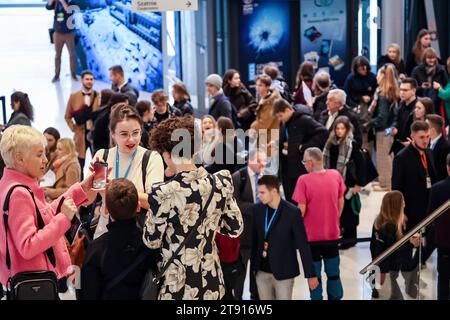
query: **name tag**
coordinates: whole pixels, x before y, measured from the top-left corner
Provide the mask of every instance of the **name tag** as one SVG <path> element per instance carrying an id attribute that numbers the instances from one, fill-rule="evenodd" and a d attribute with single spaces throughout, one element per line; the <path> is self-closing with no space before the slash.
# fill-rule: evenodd
<path id="1" fill-rule="evenodd" d="M 426 187 L 427 189 L 431 189 L 432 188 L 432 184 L 431 179 L 428 175 L 426 179 L 426 184 L 427 186 Z"/>
<path id="2" fill-rule="evenodd" d="M 57 16 L 57 22 L 63 22 L 64 20 L 64 13 L 58 13 Z"/>

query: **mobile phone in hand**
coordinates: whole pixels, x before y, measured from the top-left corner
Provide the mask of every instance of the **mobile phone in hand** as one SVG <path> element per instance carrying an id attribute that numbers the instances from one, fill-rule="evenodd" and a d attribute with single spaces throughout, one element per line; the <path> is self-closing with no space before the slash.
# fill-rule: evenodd
<path id="1" fill-rule="evenodd" d="M 106 187 L 108 170 L 108 164 L 105 162 L 95 162 L 94 165 L 94 172 L 93 189 L 102 189 Z"/>

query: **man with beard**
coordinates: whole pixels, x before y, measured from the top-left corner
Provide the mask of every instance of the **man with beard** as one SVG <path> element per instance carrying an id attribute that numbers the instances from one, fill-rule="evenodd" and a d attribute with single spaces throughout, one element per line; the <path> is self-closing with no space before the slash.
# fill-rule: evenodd
<path id="1" fill-rule="evenodd" d="M 74 139 L 81 169 L 81 176 L 83 180 L 83 169 L 85 164 L 86 152 L 87 148 L 91 149 L 91 145 L 87 138 L 88 133 L 93 129 L 92 115 L 99 107 L 99 101 L 100 101 L 98 93 L 93 89 L 94 79 L 93 73 L 89 71 L 84 71 L 81 76 L 82 89 L 76 92 L 71 94 L 66 108 L 65 119 L 70 129 L 74 134 Z"/>
<path id="2" fill-rule="evenodd" d="M 433 160 L 432 151 L 428 148 L 430 144 L 430 128 L 428 123 L 423 121 L 415 121 L 411 127 L 411 144 L 401 151 L 394 159 L 393 165 L 392 186 L 392 190 L 401 191 L 404 197 L 405 203 L 404 212 L 407 218 L 405 234 L 427 217 L 430 191 L 434 183 L 437 182 Z M 401 248 L 401 257 L 400 269 L 405 279 L 406 293 L 411 297 L 416 298 L 418 293 L 418 259 L 412 259 L 412 247 L 406 245 Z M 425 237 L 430 240 L 432 236 L 432 232 L 428 228 Z M 432 247 L 425 246 L 424 250 L 424 254 L 430 250 L 432 251 Z M 433 241 L 426 241 L 428 242 L 432 245 Z"/>

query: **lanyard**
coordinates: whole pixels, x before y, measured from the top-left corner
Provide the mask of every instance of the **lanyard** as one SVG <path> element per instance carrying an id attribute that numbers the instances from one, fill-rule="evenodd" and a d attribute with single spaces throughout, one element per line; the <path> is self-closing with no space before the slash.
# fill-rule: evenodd
<path id="1" fill-rule="evenodd" d="M 115 179 L 119 179 L 119 173 L 120 157 L 119 152 L 117 147 L 116 152 L 116 162 L 115 175 Z M 127 179 L 130 170 L 135 157 L 137 153 L 138 149 L 136 149 L 132 156 L 130 163 L 125 173 L 124 178 Z"/>
<path id="2" fill-rule="evenodd" d="M 265 219 L 265 239 L 267 239 L 268 233 L 273 222 L 277 214 L 278 210 L 278 208 L 275 210 L 269 223 L 268 222 L 268 208 L 266 208 Z"/>
<path id="3" fill-rule="evenodd" d="M 289 136 L 288 129 L 286 126 L 285 130 L 285 134 L 286 142 L 289 138 Z"/>

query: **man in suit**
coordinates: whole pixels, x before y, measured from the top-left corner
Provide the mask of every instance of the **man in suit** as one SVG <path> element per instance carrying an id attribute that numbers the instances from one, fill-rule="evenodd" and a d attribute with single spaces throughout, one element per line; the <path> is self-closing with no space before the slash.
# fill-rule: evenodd
<path id="1" fill-rule="evenodd" d="M 441 116 L 433 114 L 427 116 L 427 122 L 430 126 L 430 133 L 431 143 L 430 147 L 433 153 L 434 161 L 437 177 L 437 181 L 443 180 L 447 178 L 447 167 L 446 162 L 447 156 L 450 152 L 450 143 L 444 135 L 443 137 L 444 120 Z"/>
<path id="2" fill-rule="evenodd" d="M 411 144 L 400 152 L 394 159 L 393 163 L 392 190 L 401 191 L 405 201 L 405 207 L 404 211 L 407 219 L 405 232 L 408 232 L 424 219 L 426 219 L 429 200 L 429 194 L 432 186 L 436 181 L 436 177 L 432 152 L 428 148 L 430 141 L 429 124 L 423 121 L 415 121 L 411 127 Z M 418 269 L 416 263 L 411 263 L 407 257 L 412 257 L 412 248 L 405 248 L 405 260 L 403 258 L 401 270 L 406 280 L 406 293 L 414 299 L 418 293 L 417 273 Z M 427 239 L 426 244 L 422 252 L 422 262 L 426 261 L 434 249 L 432 235 L 432 230 L 428 227 L 425 237 Z"/>
<path id="3" fill-rule="evenodd" d="M 252 214 L 254 205 L 260 202 L 258 196 L 258 180 L 263 175 L 266 164 L 267 158 L 266 154 L 262 151 L 257 150 L 250 154 L 248 166 L 239 170 L 232 175 L 234 188 L 234 196 L 241 211 L 243 216 L 244 226 L 244 230 L 240 237 L 240 251 L 245 268 L 247 271 L 247 266 L 251 256 L 252 240 L 252 229 L 253 223 Z M 237 299 L 242 299 L 242 294 L 246 277 L 246 273 L 238 279 L 234 294 Z M 257 299 L 258 295 L 256 285 L 256 281 L 254 275 L 250 271 L 250 291 L 252 299 Z"/>
<path id="4" fill-rule="evenodd" d="M 138 100 L 139 96 L 139 91 L 131 85 L 128 82 L 125 78 L 123 69 L 120 65 L 116 65 L 109 69 L 110 73 L 110 79 L 112 83 L 112 90 L 115 92 L 124 94 L 128 96 L 128 101 L 130 105 L 135 106 Z"/>
<path id="5" fill-rule="evenodd" d="M 437 268 L 438 272 L 438 300 L 444 300 L 448 301 L 450 298 L 450 221 L 450 209 L 449 209 L 435 221 L 435 244 L 438 250 L 438 264 Z M 430 202 L 428 212 L 431 214 L 450 199 L 450 153 L 446 159 L 447 178 L 439 182 L 432 187 L 430 194 Z"/>
<path id="6" fill-rule="evenodd" d="M 347 189 L 343 178 L 339 172 L 335 170 L 324 170 L 323 154 L 321 150 L 317 148 L 310 148 L 305 151 L 303 161 L 308 174 L 304 175 L 299 178 L 293 195 L 293 199 L 297 204 L 304 218 L 308 240 L 311 246 L 312 256 L 314 262 L 315 272 L 319 279 L 320 284 L 317 289 L 311 291 L 311 300 L 323 300 L 323 295 L 321 276 L 323 263 L 327 276 L 327 294 L 329 300 L 340 300 L 343 296 L 343 289 L 340 277 L 340 259 L 339 255 L 338 242 L 340 235 L 340 218 L 342 214 L 344 206 L 344 194 Z"/>
<path id="7" fill-rule="evenodd" d="M 327 110 L 325 110 L 321 113 L 319 122 L 323 125 L 331 132 L 334 123 L 336 119 L 340 116 L 347 116 L 350 120 L 354 128 L 354 132 L 353 130 L 355 140 L 361 145 L 363 145 L 362 130 L 361 123 L 359 118 L 357 114 L 355 113 L 346 105 L 347 95 L 344 90 L 338 89 L 334 89 L 329 92 L 327 98 Z"/>
<path id="8" fill-rule="evenodd" d="M 416 94 L 418 85 L 416 80 L 412 78 L 407 78 L 401 81 L 400 88 L 400 97 L 401 101 L 398 109 L 396 113 L 394 122 L 392 125 L 393 129 L 390 136 L 394 137 L 394 142 L 391 151 L 396 155 L 404 148 L 408 146 L 410 142 L 410 127 L 412 123 L 412 114 L 416 107 L 416 104 L 418 100 Z"/>
<path id="9" fill-rule="evenodd" d="M 292 300 L 294 280 L 300 273 L 297 257 L 297 251 L 299 249 L 305 275 L 308 280 L 310 290 L 316 289 L 319 283 L 315 275 L 313 263 L 304 225 L 299 209 L 290 203 L 281 199 L 279 192 L 280 185 L 279 180 L 276 176 L 264 176 L 258 180 L 259 198 L 261 202 L 253 208 L 253 240 L 251 260 L 251 270 L 255 273 L 259 296 L 261 300 Z"/>
<path id="10" fill-rule="evenodd" d="M 316 121 L 310 116 L 300 111 L 295 111 L 291 105 L 283 99 L 278 99 L 273 106 L 273 114 L 281 123 L 280 135 L 279 139 L 280 161 L 281 166 L 279 175 L 282 181 L 286 199 L 288 201 L 292 201 L 292 195 L 297 181 L 300 176 L 307 173 L 305 168 L 302 163 L 303 155 L 305 150 L 312 147 L 323 148 L 328 138 L 328 131 L 323 125 Z"/>
<path id="11" fill-rule="evenodd" d="M 92 148 L 91 144 L 87 138 L 88 133 L 93 129 L 93 113 L 99 109 L 100 102 L 100 98 L 97 92 L 93 90 L 94 82 L 94 77 L 92 71 L 84 71 L 81 76 L 82 89 L 76 92 L 71 94 L 66 108 L 65 117 L 66 122 L 71 131 L 75 134 L 74 139 L 81 169 L 81 179 L 83 179 L 83 169 L 85 164 L 86 154 L 86 150 L 90 149 L 92 154 Z"/>

